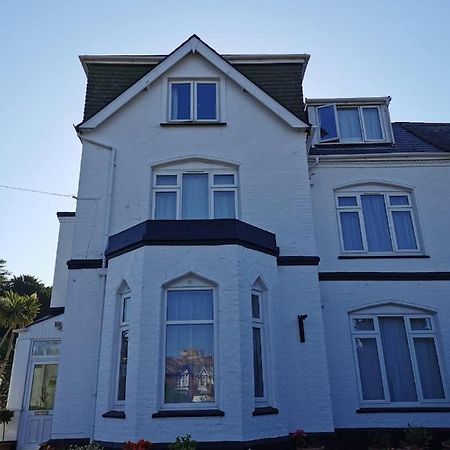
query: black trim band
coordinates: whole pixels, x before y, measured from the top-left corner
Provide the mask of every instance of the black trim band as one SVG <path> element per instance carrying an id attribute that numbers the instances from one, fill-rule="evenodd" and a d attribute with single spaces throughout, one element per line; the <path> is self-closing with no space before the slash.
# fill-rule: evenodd
<path id="1" fill-rule="evenodd" d="M 126 417 L 126 415 L 124 411 L 112 410 L 107 412 L 106 411 L 103 415 L 102 413 L 102 417 L 106 418 L 110 418 L 125 419 Z"/>
<path id="2" fill-rule="evenodd" d="M 276 408 L 268 406 L 264 407 L 256 407 L 252 414 L 254 416 L 267 415 L 278 414 L 279 412 L 280 411 Z"/>
<path id="3" fill-rule="evenodd" d="M 272 255 L 277 257 L 279 252 L 274 234 L 236 219 L 215 219 L 211 220 L 148 220 L 114 235 L 110 236 L 106 253 L 108 259 L 112 258 L 144 246 L 180 246 L 189 245 L 202 246 L 225 245 L 238 245 Z"/>
<path id="4" fill-rule="evenodd" d="M 156 413 L 152 414 L 152 418 L 162 418 L 183 417 L 213 417 L 218 416 L 222 417 L 226 414 L 222 411 L 217 409 L 207 409 L 203 410 L 169 410 L 159 411 Z"/>
<path id="5" fill-rule="evenodd" d="M 319 275 L 319 281 L 445 281 L 450 280 L 450 272 L 321 272 Z"/>
<path id="6" fill-rule="evenodd" d="M 68 261 L 67 262 L 67 266 L 69 270 L 82 269 L 97 269 L 102 268 L 102 259 L 72 259 Z"/>
<path id="7" fill-rule="evenodd" d="M 362 407 L 355 411 L 359 414 L 372 413 L 422 413 L 450 412 L 450 407 L 441 407 L 437 406 L 438 407 L 378 407 Z"/>
<path id="8" fill-rule="evenodd" d="M 74 212 L 68 212 L 64 211 L 62 212 L 58 212 L 56 213 L 58 218 L 67 217 L 75 217 L 76 213 Z"/>
<path id="9" fill-rule="evenodd" d="M 338 256 L 338 259 L 344 260 L 351 259 L 428 259 L 431 257 L 428 255 L 340 255 L 342 256 Z"/>
<path id="10" fill-rule="evenodd" d="M 320 256 L 277 256 L 277 265 L 280 266 L 315 266 L 319 265 L 320 260 Z"/>

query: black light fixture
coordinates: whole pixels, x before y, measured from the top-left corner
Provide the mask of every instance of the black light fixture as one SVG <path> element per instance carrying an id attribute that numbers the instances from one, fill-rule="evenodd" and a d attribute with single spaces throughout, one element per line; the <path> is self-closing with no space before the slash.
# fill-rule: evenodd
<path id="1" fill-rule="evenodd" d="M 308 318 L 308 315 L 306 314 L 302 314 L 304 315 L 298 315 L 298 324 L 299 328 L 300 342 L 304 343 L 305 341 L 305 335 L 304 324 L 304 320 Z"/>

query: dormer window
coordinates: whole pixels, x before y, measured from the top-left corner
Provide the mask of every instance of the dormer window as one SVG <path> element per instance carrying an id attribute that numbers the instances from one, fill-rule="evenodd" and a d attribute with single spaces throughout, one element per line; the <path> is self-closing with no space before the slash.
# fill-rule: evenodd
<path id="1" fill-rule="evenodd" d="M 169 105 L 170 105 L 169 116 L 169 120 L 173 122 L 191 122 L 214 121 L 218 121 L 218 82 L 213 80 L 201 80 L 197 81 L 171 81 L 169 90 L 170 94 Z"/>
<path id="2" fill-rule="evenodd" d="M 317 111 L 319 127 L 319 136 L 320 142 L 338 142 L 342 143 L 381 142 L 385 140 L 383 129 L 382 120 L 379 106 L 342 106 L 333 104 L 326 105 L 317 107 Z"/>

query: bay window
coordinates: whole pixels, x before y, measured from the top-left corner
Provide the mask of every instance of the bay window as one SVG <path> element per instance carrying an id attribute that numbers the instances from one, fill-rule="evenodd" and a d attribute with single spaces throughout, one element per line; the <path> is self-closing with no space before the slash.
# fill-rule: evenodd
<path id="1" fill-rule="evenodd" d="M 336 205 L 340 230 L 341 245 L 343 252 L 370 253 L 398 253 L 419 252 L 418 236 L 410 194 L 402 191 L 391 191 L 389 192 L 344 192 L 336 194 Z"/>
<path id="2" fill-rule="evenodd" d="M 425 403 L 446 401 L 446 395 L 441 368 L 441 364 L 436 342 L 436 334 L 433 316 L 405 314 L 407 315 L 350 315 L 353 342 L 360 387 L 361 402 L 386 403 Z"/>
<path id="3" fill-rule="evenodd" d="M 166 318 L 165 331 L 166 337 L 164 383 L 164 403 L 167 407 L 183 404 L 187 406 L 197 404 L 213 404 L 215 400 L 214 375 L 214 314 L 213 289 L 167 289 L 166 294 Z"/>
<path id="4" fill-rule="evenodd" d="M 158 173 L 154 174 L 153 191 L 153 218 L 161 220 L 188 219 L 212 219 L 235 218 L 237 207 L 237 173 L 214 171 L 174 171 L 165 173 Z"/>

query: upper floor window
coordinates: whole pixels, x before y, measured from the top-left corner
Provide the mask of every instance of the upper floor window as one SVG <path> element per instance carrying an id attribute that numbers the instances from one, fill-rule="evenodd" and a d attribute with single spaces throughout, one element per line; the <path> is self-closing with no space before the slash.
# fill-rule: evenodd
<path id="1" fill-rule="evenodd" d="M 216 121 L 219 119 L 218 108 L 218 81 L 201 80 L 203 81 L 170 81 L 170 97 L 169 104 L 170 106 L 169 117 L 171 121 Z"/>
<path id="2" fill-rule="evenodd" d="M 341 246 L 344 252 L 375 253 L 404 252 L 415 252 L 419 251 L 418 235 L 414 217 L 410 193 L 402 191 L 392 191 L 388 192 L 339 192 L 336 196 L 336 204 L 340 229 L 341 241 Z"/>
<path id="3" fill-rule="evenodd" d="M 379 106 L 341 106 L 334 104 L 330 104 L 317 107 L 318 120 L 320 133 L 319 134 L 320 142 L 334 142 L 349 143 L 372 142 L 380 142 L 385 140 L 382 117 Z"/>
<path id="4" fill-rule="evenodd" d="M 437 348 L 435 324 L 432 316 L 424 314 L 376 314 L 358 315 L 350 315 L 356 361 L 359 377 L 361 398 L 363 402 L 422 403 L 445 401 L 446 397 L 441 368 L 440 356 Z"/>
<path id="5" fill-rule="evenodd" d="M 153 191 L 153 219 L 212 219 L 235 218 L 237 209 L 237 174 L 230 171 L 207 170 L 203 171 L 166 171 L 154 174 Z"/>

